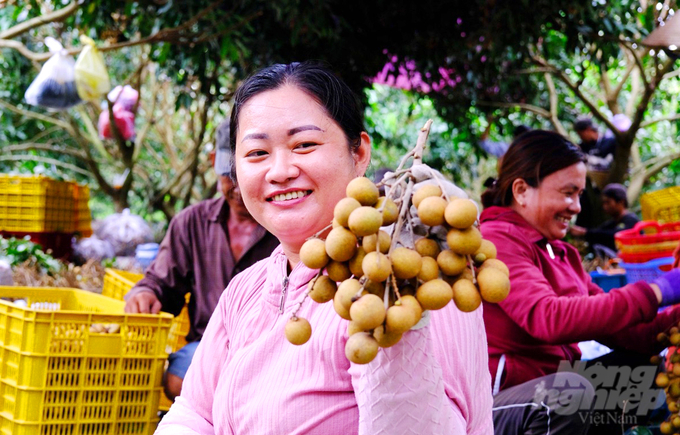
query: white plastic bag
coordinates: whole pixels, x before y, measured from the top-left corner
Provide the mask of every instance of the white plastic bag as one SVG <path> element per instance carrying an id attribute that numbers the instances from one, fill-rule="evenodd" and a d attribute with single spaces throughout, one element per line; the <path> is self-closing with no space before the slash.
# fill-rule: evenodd
<path id="1" fill-rule="evenodd" d="M 25 98 L 28 104 L 59 110 L 63 110 L 78 104 L 82 101 L 80 98 L 76 88 L 74 71 L 75 61 L 57 40 L 47 36 L 45 43 L 53 55 L 46 61 L 37 77 L 30 85 L 25 94 Z"/>

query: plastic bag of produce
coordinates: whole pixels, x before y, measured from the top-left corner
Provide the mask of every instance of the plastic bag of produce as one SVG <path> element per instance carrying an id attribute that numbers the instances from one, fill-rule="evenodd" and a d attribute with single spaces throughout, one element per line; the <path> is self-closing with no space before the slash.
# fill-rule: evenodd
<path id="1" fill-rule="evenodd" d="M 127 110 L 121 105 L 117 103 L 113 107 L 113 115 L 116 125 L 124 140 L 129 140 L 134 138 L 135 134 L 135 117 L 133 113 Z M 100 137 L 109 139 L 114 138 L 113 132 L 111 130 L 109 112 L 108 110 L 104 110 L 100 114 L 98 122 L 98 129 Z"/>
<path id="2" fill-rule="evenodd" d="M 66 109 L 75 105 L 82 101 L 77 91 L 75 81 L 74 67 L 75 63 L 73 59 L 56 39 L 47 36 L 45 43 L 53 55 L 46 61 L 37 77 L 30 85 L 25 94 L 25 99 L 29 104 L 58 110 Z"/>
<path id="3" fill-rule="evenodd" d="M 80 40 L 85 46 L 81 52 L 75 64 L 74 73 L 77 91 L 82 100 L 95 101 L 108 92 L 111 88 L 109 77 L 103 57 L 97 48 L 94 41 L 87 36 L 81 35 Z"/>
<path id="4" fill-rule="evenodd" d="M 145 220 L 139 216 L 131 214 L 128 208 L 121 213 L 115 213 L 105 218 L 97 229 L 95 235 L 100 239 L 108 241 L 113 245 L 116 256 L 134 256 L 136 247 L 138 244 L 153 242 L 153 230 Z"/>
<path id="5" fill-rule="evenodd" d="M 139 95 L 139 92 L 130 86 L 128 85 L 122 86 L 118 85 L 107 95 L 108 99 L 115 104 L 122 106 L 126 110 L 130 112 L 135 112 L 135 107 L 137 103 Z"/>

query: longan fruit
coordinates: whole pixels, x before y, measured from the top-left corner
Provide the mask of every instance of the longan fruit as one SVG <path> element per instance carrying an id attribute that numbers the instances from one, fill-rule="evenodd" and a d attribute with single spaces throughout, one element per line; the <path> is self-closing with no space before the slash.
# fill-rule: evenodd
<path id="1" fill-rule="evenodd" d="M 386 254 L 389 250 L 391 243 L 391 238 L 388 233 L 382 230 L 380 230 L 375 234 L 368 235 L 363 237 L 362 242 L 362 246 L 365 252 L 369 252 L 376 251 L 376 245 L 377 243 L 380 253 Z"/>
<path id="2" fill-rule="evenodd" d="M 477 276 L 477 280 L 482 298 L 487 302 L 496 303 L 503 301 L 509 293 L 510 289 L 510 280 L 504 273 L 496 269 L 488 268 L 487 269 L 481 270 Z"/>
<path id="3" fill-rule="evenodd" d="M 426 257 L 433 257 L 435 260 L 441 251 L 439 245 L 436 240 L 428 238 L 419 238 L 415 243 L 415 249 L 421 256 Z"/>
<path id="4" fill-rule="evenodd" d="M 447 206 L 447 203 L 445 199 L 441 197 L 431 196 L 432 197 L 427 197 L 422 200 L 417 208 L 418 216 L 423 224 L 430 226 L 442 225 L 444 222 L 444 212 Z"/>
<path id="5" fill-rule="evenodd" d="M 402 334 L 410 329 L 418 322 L 419 318 L 417 320 L 414 312 L 410 307 L 402 305 L 394 305 L 388 308 L 386 315 L 386 319 L 385 323 L 387 331 Z"/>
<path id="6" fill-rule="evenodd" d="M 304 242 L 304 243 L 300 249 L 300 259 L 304 265 L 312 269 L 320 269 L 326 266 L 326 265 L 330 259 L 326 252 L 326 246 L 324 241 L 318 238 L 313 238 Z"/>
<path id="7" fill-rule="evenodd" d="M 436 260 L 431 257 L 422 257 L 422 263 L 418 277 L 421 281 L 426 282 L 435 279 L 439 278 L 439 267 Z"/>
<path id="8" fill-rule="evenodd" d="M 311 336 L 312 330 L 311 326 L 306 319 L 298 317 L 293 317 L 285 324 L 285 336 L 289 342 L 295 345 L 301 345 L 307 342 Z"/>
<path id="9" fill-rule="evenodd" d="M 441 279 L 436 279 L 427 282 L 420 286 L 416 292 L 416 298 L 423 309 L 430 310 L 437 310 L 443 308 L 450 302 L 453 297 L 453 290 L 451 286 Z"/>
<path id="10" fill-rule="evenodd" d="M 421 319 L 423 311 L 422 307 L 414 295 L 402 295 L 399 301 L 400 305 L 409 308 L 413 312 L 416 319 L 416 323 Z"/>
<path id="11" fill-rule="evenodd" d="M 350 307 L 352 304 L 353 300 L 359 293 L 362 287 L 359 281 L 355 279 L 349 279 L 342 282 L 338 287 L 335 295 L 333 300 L 337 301 L 349 312 Z"/>
<path id="12" fill-rule="evenodd" d="M 356 199 L 349 197 L 345 197 L 339 201 L 336 205 L 334 209 L 334 218 L 340 226 L 348 227 L 348 220 L 350 215 L 353 211 L 362 206 Z"/>
<path id="13" fill-rule="evenodd" d="M 348 323 L 348 336 L 350 336 L 354 334 L 359 332 L 363 332 L 363 329 L 359 328 L 356 323 L 350 320 Z"/>
<path id="14" fill-rule="evenodd" d="M 454 198 L 447 204 L 445 211 L 445 220 L 450 226 L 459 229 L 465 229 L 472 226 L 477 219 L 478 211 L 477 207 L 474 202 L 468 199 L 460 198 Z"/>
<path id="15" fill-rule="evenodd" d="M 445 274 L 450 276 L 454 276 L 460 274 L 467 267 L 467 263 L 466 258 L 450 250 L 443 250 L 437 257 L 437 262 L 440 270 Z"/>
<path id="16" fill-rule="evenodd" d="M 350 310 L 350 314 L 351 320 L 355 322 L 356 326 L 364 330 L 371 330 L 382 324 L 385 320 L 386 312 L 383 301 L 380 297 L 372 294 L 368 294 L 362 296 L 351 305 Z"/>
<path id="17" fill-rule="evenodd" d="M 442 191 L 440 187 L 436 185 L 432 184 L 426 184 L 421 187 L 416 191 L 414 193 L 411 200 L 413 205 L 418 208 L 422 200 L 428 197 L 442 197 Z"/>
<path id="18" fill-rule="evenodd" d="M 389 331 L 385 331 L 385 328 L 382 324 L 373 330 L 373 336 L 376 340 L 379 347 L 386 348 L 390 347 L 394 345 L 400 341 L 402 334 L 397 332 Z"/>
<path id="19" fill-rule="evenodd" d="M 342 227 L 338 227 L 331 230 L 326 239 L 325 248 L 327 253 L 330 258 L 336 261 L 342 262 L 350 260 L 354 255 L 356 251 L 357 238 L 352 232 Z"/>
<path id="20" fill-rule="evenodd" d="M 366 236 L 377 233 L 382 223 L 382 216 L 378 210 L 372 207 L 363 206 L 354 210 L 349 216 L 348 223 L 350 230 L 358 237 Z"/>
<path id="21" fill-rule="evenodd" d="M 395 202 L 390 198 L 380 197 L 376 203 L 375 208 L 379 210 L 382 208 L 382 215 L 383 219 L 382 226 L 387 226 L 392 224 L 396 222 L 399 214 L 399 210 Z"/>
<path id="22" fill-rule="evenodd" d="M 385 291 L 385 282 L 375 282 L 370 280 L 366 280 L 363 285 L 365 290 L 366 291 L 379 297 L 383 298 Z"/>
<path id="23" fill-rule="evenodd" d="M 655 382 L 658 387 L 663 388 L 667 387 L 669 383 L 669 379 L 667 374 L 662 372 L 663 373 L 659 373 L 656 377 Z"/>
<path id="24" fill-rule="evenodd" d="M 379 190 L 375 184 L 369 179 L 365 177 L 358 177 L 350 181 L 346 188 L 346 196 L 351 197 L 355 199 L 364 206 L 371 206 L 375 205 L 379 197 Z"/>
<path id="25" fill-rule="evenodd" d="M 476 259 L 478 255 L 482 255 L 485 257 L 479 263 L 483 262 L 487 259 L 495 259 L 497 255 L 497 250 L 494 244 L 490 241 L 486 239 L 482 239 L 481 245 L 477 251 L 472 255 Z"/>
<path id="26" fill-rule="evenodd" d="M 368 252 L 364 258 L 362 264 L 362 268 L 366 277 L 372 281 L 379 282 L 385 281 L 389 276 L 392 271 L 391 262 L 385 255 L 374 251 L 375 252 Z"/>
<path id="27" fill-rule="evenodd" d="M 363 274 L 362 263 L 365 256 L 366 252 L 362 247 L 358 247 L 354 256 L 349 260 L 348 265 L 351 272 L 355 277 L 360 278 Z"/>
<path id="28" fill-rule="evenodd" d="M 495 259 L 486 259 L 482 264 L 479 269 L 480 272 L 487 268 L 492 268 L 498 270 L 502 272 L 509 277 L 510 273 L 508 267 L 501 260 Z"/>
<path id="29" fill-rule="evenodd" d="M 397 279 L 408 279 L 416 277 L 420 271 L 422 264 L 422 257 L 414 250 L 403 247 L 395 248 L 390 255 L 390 259 L 392 264 L 392 271 Z"/>
<path id="30" fill-rule="evenodd" d="M 329 278 L 333 281 L 337 282 L 341 282 L 351 277 L 352 273 L 347 263 L 343 262 L 338 262 L 332 259 L 326 266 L 326 271 Z"/>
<path id="31" fill-rule="evenodd" d="M 482 243 L 482 237 L 480 231 L 475 227 L 470 227 L 463 230 L 455 228 L 450 229 L 447 234 L 447 242 L 451 250 L 461 255 L 469 255 L 475 253 L 480 247 Z"/>
<path id="32" fill-rule="evenodd" d="M 472 281 L 465 279 L 459 279 L 453 285 L 453 299 L 458 309 L 464 312 L 471 312 L 477 309 L 481 305 L 482 300 L 478 290 Z"/>
<path id="33" fill-rule="evenodd" d="M 308 285 L 310 290 L 309 297 L 317 303 L 324 303 L 333 299 L 337 289 L 337 284 L 326 275 L 322 275 L 315 278 Z"/>
<path id="34" fill-rule="evenodd" d="M 376 357 L 379 347 L 377 340 L 368 332 L 360 332 L 350 336 L 346 343 L 345 350 L 345 354 L 348 360 L 356 364 L 366 364 L 372 361 Z"/>

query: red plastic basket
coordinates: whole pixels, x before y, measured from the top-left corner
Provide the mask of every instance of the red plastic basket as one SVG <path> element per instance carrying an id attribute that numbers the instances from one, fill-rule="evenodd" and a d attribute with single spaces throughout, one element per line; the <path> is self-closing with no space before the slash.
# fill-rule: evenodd
<path id="1" fill-rule="evenodd" d="M 670 256 L 680 241 L 680 222 L 676 222 L 664 224 L 660 224 L 654 221 L 644 221 L 636 224 L 634 228 L 616 233 L 615 240 L 620 253 L 620 257 L 627 263 L 639 263 Z"/>

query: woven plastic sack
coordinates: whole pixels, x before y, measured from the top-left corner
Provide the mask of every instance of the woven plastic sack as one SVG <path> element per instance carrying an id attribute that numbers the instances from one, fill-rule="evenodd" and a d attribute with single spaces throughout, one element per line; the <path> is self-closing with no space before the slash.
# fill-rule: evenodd
<path id="1" fill-rule="evenodd" d="M 32 105 L 44 107 L 57 110 L 63 110 L 78 104 L 82 101 L 77 91 L 75 81 L 75 63 L 73 59 L 56 39 L 47 36 L 45 43 L 53 55 L 46 61 L 38 75 L 30 85 L 25 94 L 26 102 Z"/>
<path id="2" fill-rule="evenodd" d="M 75 64 L 75 80 L 78 94 L 84 100 L 91 101 L 95 101 L 99 99 L 108 92 L 111 88 L 109 77 L 103 57 L 97 48 L 94 41 L 87 36 L 81 35 L 80 40 L 85 46 L 81 52 Z"/>

